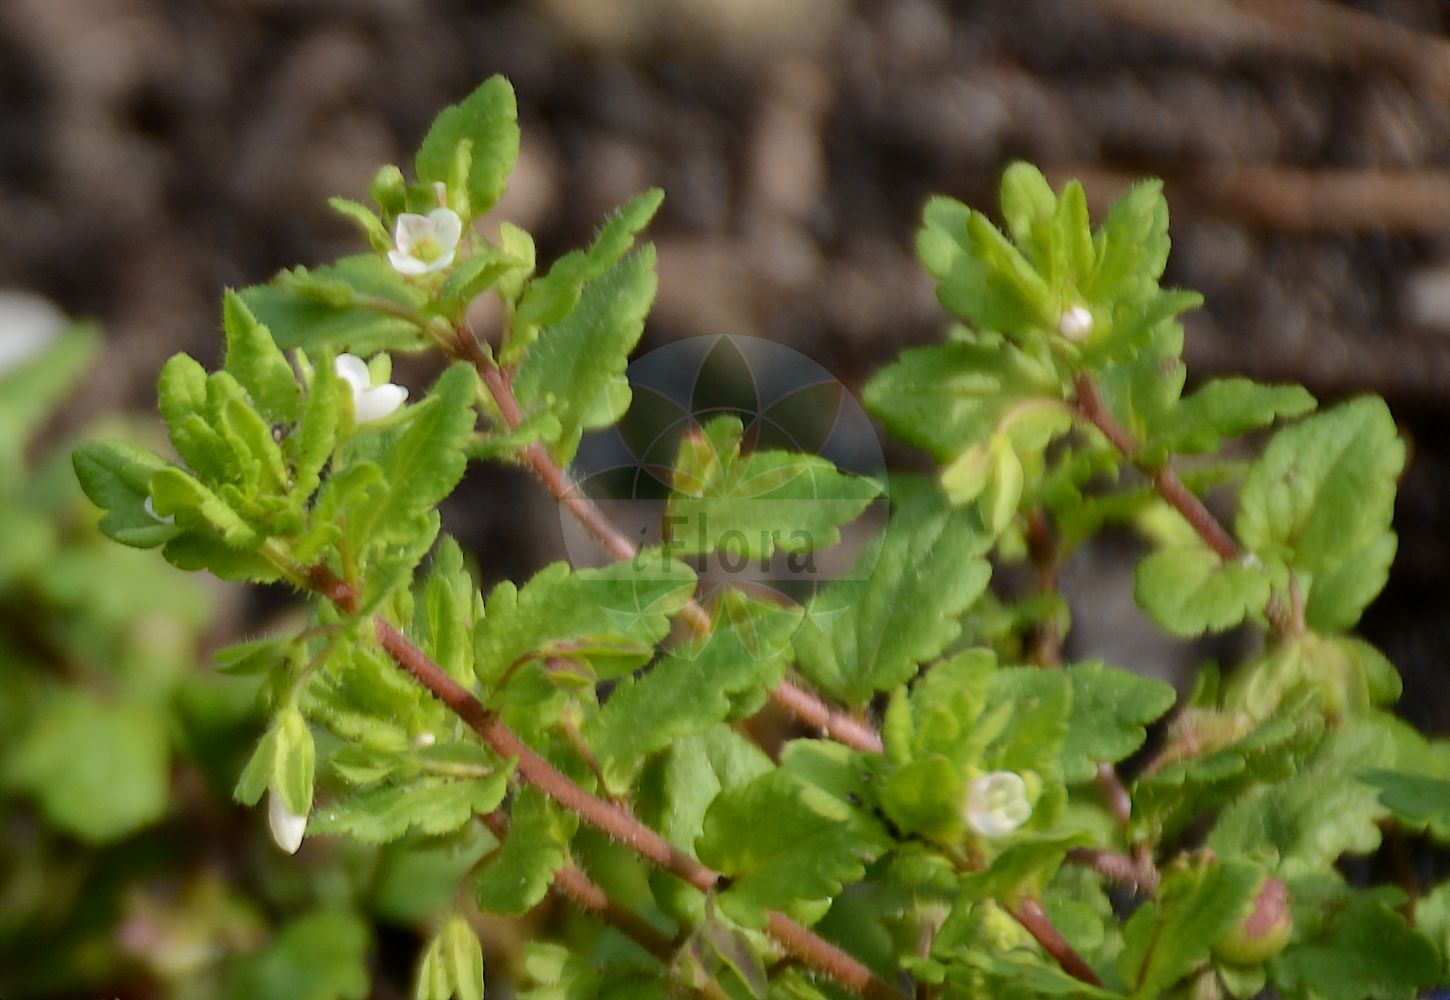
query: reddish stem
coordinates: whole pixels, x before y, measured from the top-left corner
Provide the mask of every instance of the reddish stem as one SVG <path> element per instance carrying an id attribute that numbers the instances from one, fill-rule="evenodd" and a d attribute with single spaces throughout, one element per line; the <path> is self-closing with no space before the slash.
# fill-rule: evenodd
<path id="1" fill-rule="evenodd" d="M 502 757 L 516 759 L 520 777 L 596 828 L 634 850 L 637 854 L 706 893 L 715 889 L 722 876 L 671 844 L 618 806 L 594 796 L 571 781 L 529 747 L 481 703 L 388 622 L 376 617 L 373 622 L 380 644 L 399 665 L 471 727 L 487 745 Z M 844 986 L 873 1000 L 903 1000 L 900 993 L 876 977 L 867 967 L 807 929 L 773 911 L 767 911 L 768 927 L 773 937 L 805 963 Z"/>
<path id="2" fill-rule="evenodd" d="M 1083 372 L 1074 377 L 1078 414 L 1097 428 L 1113 446 L 1150 478 L 1160 495 L 1179 512 L 1205 543 L 1227 563 L 1241 556 L 1239 546 L 1224 527 L 1195 494 L 1186 487 L 1167 462 L 1156 469 L 1142 464 L 1136 457 L 1139 445 L 1130 432 L 1120 424 L 1101 398 L 1096 381 L 1089 373 Z"/>
<path id="3" fill-rule="evenodd" d="M 1045 951 L 1068 973 L 1079 980 L 1094 986 L 1101 987 L 1103 983 L 1094 970 L 1071 946 L 1051 922 L 1037 900 L 1027 896 L 1007 911 L 1025 928 Z"/>
<path id="4" fill-rule="evenodd" d="M 566 471 L 556 463 L 542 444 L 535 442 L 522 449 L 522 458 L 554 498 L 617 560 L 629 560 L 635 557 L 638 546 L 615 525 L 601 508 L 578 490 Z M 807 725 L 846 745 L 865 752 L 881 752 L 880 737 L 868 726 L 844 712 L 829 706 L 818 696 L 787 680 L 783 681 L 769 692 L 772 700 Z M 472 364 L 488 390 L 506 425 L 515 430 L 525 420 L 522 408 L 513 390 L 509 373 L 500 367 L 485 353 L 471 333 L 465 329 L 457 332 L 457 355 Z M 709 614 L 696 602 L 690 600 L 682 611 L 682 616 L 698 634 L 705 634 L 710 628 Z"/>
<path id="5" fill-rule="evenodd" d="M 634 912 L 616 902 L 584 873 L 571 865 L 566 864 L 555 873 L 553 887 L 584 910 L 595 914 L 635 942 L 666 966 L 672 963 L 676 947 L 672 939 Z M 481 817 L 483 822 L 500 842 L 507 836 L 508 824 L 501 814 L 493 813 Z"/>

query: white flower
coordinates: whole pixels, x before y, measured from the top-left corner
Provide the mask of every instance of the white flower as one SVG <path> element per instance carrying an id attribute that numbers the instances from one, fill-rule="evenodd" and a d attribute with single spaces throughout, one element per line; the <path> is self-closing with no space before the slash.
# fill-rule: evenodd
<path id="1" fill-rule="evenodd" d="M 419 275 L 445 269 L 453 262 L 462 231 L 462 222 L 456 212 L 446 208 L 439 208 L 429 212 L 427 216 L 405 212 L 397 217 L 394 236 L 396 249 L 389 251 L 388 258 L 394 268 L 404 275 Z"/>
<path id="2" fill-rule="evenodd" d="M 971 827 L 984 837 L 995 838 L 1007 835 L 1027 821 L 1033 810 L 1028 800 L 1025 781 L 1017 774 L 1009 771 L 995 771 L 977 779 L 971 784 L 968 797 L 967 818 Z"/>
<path id="3" fill-rule="evenodd" d="M 1060 334 L 1069 340 L 1080 341 L 1086 338 L 1092 331 L 1094 324 L 1094 319 L 1090 310 L 1083 306 L 1079 305 L 1065 310 L 1060 317 L 1058 326 Z"/>
<path id="4" fill-rule="evenodd" d="M 27 292 L 0 290 L 0 374 L 16 368 L 35 357 L 49 345 L 65 327 L 66 319 L 63 313 L 44 298 Z"/>
<path id="5" fill-rule="evenodd" d="M 295 854 L 302 842 L 308 819 L 307 815 L 297 815 L 290 811 L 279 794 L 274 790 L 268 790 L 268 822 L 274 840 L 279 848 L 289 854 Z"/>
<path id="6" fill-rule="evenodd" d="M 144 511 L 155 520 L 162 524 L 171 525 L 175 525 L 175 519 L 173 515 L 168 515 L 164 517 L 158 514 L 154 507 L 151 496 L 147 496 L 143 502 Z"/>
<path id="7" fill-rule="evenodd" d="M 334 360 L 335 373 L 349 385 L 352 395 L 355 421 L 359 425 L 384 419 L 398 409 L 408 397 L 408 390 L 404 387 L 389 382 L 373 387 L 366 363 L 360 358 L 351 354 L 342 354 Z"/>

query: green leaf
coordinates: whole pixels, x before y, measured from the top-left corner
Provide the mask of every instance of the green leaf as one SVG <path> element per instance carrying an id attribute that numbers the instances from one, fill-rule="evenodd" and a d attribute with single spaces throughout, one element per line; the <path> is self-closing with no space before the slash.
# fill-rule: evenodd
<path id="1" fill-rule="evenodd" d="M 895 826 L 905 834 L 918 834 L 949 845 L 960 841 L 965 831 L 964 804 L 966 800 L 964 777 L 947 757 L 934 755 L 917 760 L 891 775 L 881 792 L 881 806 Z"/>
<path id="2" fill-rule="evenodd" d="M 1237 534 L 1247 547 L 1263 555 L 1282 555 L 1294 569 L 1314 573 L 1332 570 L 1343 559 L 1380 537 L 1389 527 L 1398 476 L 1404 465 L 1405 449 L 1386 405 L 1377 398 L 1363 398 L 1335 407 L 1278 432 L 1247 475 L 1241 492 Z"/>
<path id="3" fill-rule="evenodd" d="M 99 524 L 101 531 L 118 542 L 146 549 L 161 544 L 177 534 L 179 529 L 158 519 L 145 510 L 151 476 L 168 464 L 152 452 L 121 442 L 90 442 L 77 449 L 72 458 L 77 479 L 87 497 L 106 512 Z"/>
<path id="4" fill-rule="evenodd" d="M 1245 378 L 1230 378 L 1210 381 L 1181 401 L 1170 413 L 1164 426 L 1155 429 L 1148 447 L 1159 447 L 1170 452 L 1193 454 L 1217 451 L 1223 439 L 1235 437 L 1271 424 L 1277 420 L 1302 416 L 1315 408 L 1316 400 L 1298 385 L 1262 385 Z"/>
<path id="5" fill-rule="evenodd" d="M 598 713 L 586 719 L 581 732 L 599 760 L 608 788 L 617 793 L 624 793 L 644 760 L 680 739 L 705 733 L 718 723 L 757 709 L 767 689 L 780 681 L 790 654 L 790 636 L 801 620 L 799 613 L 752 601 L 733 591 L 726 592 L 717 608 L 715 626 L 707 638 L 672 651 L 639 678 L 622 678 Z"/>
<path id="6" fill-rule="evenodd" d="M 1069 782 L 1084 782 L 1094 778 L 1097 763 L 1116 763 L 1136 752 L 1146 741 L 1145 726 L 1157 720 L 1173 706 L 1177 694 L 1171 685 L 1095 661 L 1072 665 L 1065 670 L 1071 685 L 1071 711 L 1061 755 L 1063 778 Z"/>
<path id="7" fill-rule="evenodd" d="M 301 408 L 301 395 L 292 369 L 268 330 L 258 322 L 239 295 L 230 289 L 224 296 L 223 314 L 227 345 L 225 368 L 246 391 L 257 408 L 273 423 L 290 423 L 298 418 Z"/>
<path id="8" fill-rule="evenodd" d="M 455 488 L 466 468 L 465 446 L 477 419 L 473 404 L 477 383 L 472 367 L 460 361 L 447 368 L 423 402 L 411 408 L 411 418 L 378 461 L 388 488 L 355 514 L 359 523 L 366 526 L 360 541 L 367 544 L 405 540 L 416 533 L 414 517 L 430 511 Z"/>
<path id="9" fill-rule="evenodd" d="M 475 665 L 480 679 L 491 688 L 521 659 L 550 656 L 586 659 L 602 679 L 627 673 L 650 661 L 656 643 L 668 633 L 670 617 L 682 610 L 694 590 L 694 573 L 682 563 L 661 557 L 657 551 L 645 550 L 633 560 L 573 573 L 561 562 L 544 568 L 521 589 L 505 581 L 490 593 L 484 616 L 474 630 Z"/>
<path id="10" fill-rule="evenodd" d="M 327 204 L 336 212 L 358 225 L 376 251 L 386 251 L 392 244 L 392 240 L 378 215 L 362 204 L 349 199 L 338 197 L 330 197 Z"/>
<path id="11" fill-rule="evenodd" d="M 864 392 L 865 403 L 895 437 L 929 451 L 938 461 L 946 462 L 993 433 L 1008 411 L 1032 399 L 1059 399 L 1061 391 L 1054 374 L 1009 344 L 948 343 L 944 345 L 909 349 L 869 381 Z"/>
<path id="12" fill-rule="evenodd" d="M 1273 984 L 1289 995 L 1311 995 L 1322 1000 L 1360 1000 L 1366 996 L 1386 1000 L 1407 1000 L 1420 995 L 1419 991 L 1441 980 L 1441 956 L 1430 940 L 1407 927 L 1403 917 L 1387 904 L 1367 893 L 1353 893 L 1347 904 L 1333 910 L 1324 929 L 1310 940 L 1297 943 L 1271 963 Z"/>
<path id="13" fill-rule="evenodd" d="M 1403 821 L 1415 827 L 1421 827 L 1433 821 L 1441 822 L 1450 821 L 1450 781 L 1419 774 L 1406 773 L 1380 768 L 1371 768 L 1360 773 L 1359 780 L 1379 790 L 1379 802 Z"/>
<path id="14" fill-rule="evenodd" d="M 452 537 L 444 537 L 438 544 L 424 588 L 420 611 L 426 628 L 424 650 L 456 680 L 467 685 L 473 676 L 472 618 L 476 588 L 464 562 L 462 550 Z"/>
<path id="15" fill-rule="evenodd" d="M 1293 775 L 1319 741 L 1325 724 L 1321 713 L 1301 706 L 1288 706 L 1275 717 L 1256 726 L 1246 717 L 1190 707 L 1179 716 L 1159 757 L 1163 764 L 1157 771 L 1140 777 L 1132 789 L 1133 808 L 1132 835 L 1155 840 L 1177 836 L 1194 819 L 1244 796 L 1256 784 L 1281 781 Z"/>
<path id="16" fill-rule="evenodd" d="M 741 453 L 742 421 L 729 415 L 711 421 L 699 432 L 684 436 L 672 476 L 674 489 L 666 510 L 667 553 L 683 555 L 705 555 L 719 550 L 722 562 L 753 560 L 765 562 L 777 551 L 801 553 L 834 546 L 840 539 L 839 526 L 855 519 L 880 490 L 873 481 L 839 472 L 831 462 L 813 455 L 770 450 Z"/>
<path id="17" fill-rule="evenodd" d="M 307 830 L 308 837 L 347 834 L 364 843 L 386 843 L 398 839 L 412 829 L 428 837 L 451 833 L 470 821 L 474 815 L 487 814 L 497 808 L 506 794 L 510 769 L 501 769 L 488 777 L 456 780 L 430 776 L 389 784 L 378 784 L 355 792 L 316 811 Z"/>
<path id="18" fill-rule="evenodd" d="M 1305 621 L 1312 629 L 1325 632 L 1347 631 L 1357 624 L 1364 610 L 1386 585 L 1399 541 L 1394 531 L 1385 531 L 1343 557 L 1339 561 L 1315 574 L 1305 604 Z"/>
<path id="19" fill-rule="evenodd" d="M 324 359 L 313 374 L 301 415 L 299 427 L 287 437 L 284 446 L 292 467 L 292 496 L 299 500 L 309 500 L 319 487 L 322 473 L 332 456 L 336 443 L 337 429 L 343 404 L 343 381 L 336 375 L 331 359 Z"/>
<path id="20" fill-rule="evenodd" d="M 746 927 L 764 927 L 767 909 L 801 910 L 801 904 L 823 904 L 835 896 L 845 884 L 862 878 L 867 864 L 885 849 L 885 838 L 869 818 L 835 798 L 782 771 L 773 771 L 743 786 L 722 792 L 710 806 L 696 847 L 701 861 L 733 879 L 731 886 L 717 897 L 723 912 Z M 819 914 L 819 907 L 806 908 Z"/>
<path id="21" fill-rule="evenodd" d="M 558 323 L 545 328 L 520 365 L 513 386 L 526 413 L 544 409 L 558 418 L 562 434 L 550 449 L 555 459 L 565 465 L 575 454 L 588 415 L 598 394 L 607 391 L 614 380 L 626 370 L 628 357 L 643 332 L 644 321 L 657 289 L 654 247 L 647 245 L 615 264 L 585 288 L 576 308 Z"/>
<path id="22" fill-rule="evenodd" d="M 90 694 L 68 688 L 58 691 L 41 708 L 12 746 L 1 773 L 9 786 L 34 796 L 49 822 L 59 829 L 94 843 L 116 841 L 160 819 L 166 810 L 169 788 L 169 744 L 165 719 L 148 706 L 126 702 L 104 702 Z"/>
<path id="23" fill-rule="evenodd" d="M 228 979 L 227 1000 L 254 1000 L 261 997 L 286 997 L 290 1000 L 364 1000 L 369 995 L 370 983 L 367 961 L 369 938 L 368 926 L 359 916 L 345 910 L 320 910 L 289 922 L 264 950 L 241 960 Z"/>
<path id="24" fill-rule="evenodd" d="M 1236 799 L 1221 815 L 1207 842 L 1222 858 L 1260 851 L 1313 866 L 1329 866 L 1345 853 L 1369 854 L 1379 846 L 1382 837 L 1377 823 L 1389 813 L 1379 802 L 1375 789 L 1354 777 L 1361 768 L 1392 765 L 1395 753 L 1393 738 L 1381 723 L 1365 717 L 1347 719 L 1328 732 L 1316 750 L 1294 776 L 1273 786 L 1262 786 Z"/>
<path id="25" fill-rule="evenodd" d="M 504 916 L 518 915 L 530 909 L 540 901 L 548 890 L 557 871 L 565 864 L 568 841 L 578 821 L 574 817 L 557 809 L 537 789 L 527 788 L 520 792 L 511 809 L 509 830 L 502 845 L 474 879 L 473 885 L 479 906 L 484 910 Z"/>
<path id="26" fill-rule="evenodd" d="M 1170 244 L 1168 233 L 1168 205 L 1162 194 L 1162 181 L 1148 180 L 1136 184 L 1112 206 L 1096 238 L 1097 262 L 1092 276 L 1080 285 L 1080 291 L 1092 301 L 1147 298 L 1156 287 L 1166 265 Z"/>
<path id="27" fill-rule="evenodd" d="M 349 351 L 363 356 L 380 351 L 416 351 L 428 346 L 416 321 L 410 318 L 426 303 L 426 294 L 407 282 L 383 257 L 371 253 L 342 258 L 331 265 L 309 269 L 300 267 L 281 273 L 272 283 L 245 288 L 239 293 L 243 302 L 268 329 L 281 349 L 301 348 L 311 351 Z"/>
<path id="28" fill-rule="evenodd" d="M 1238 861 L 1227 861 L 1195 870 L 1184 871 L 1165 877 L 1156 900 L 1140 907 L 1129 920 L 1123 931 L 1125 946 L 1118 960 L 1118 971 L 1135 998 L 1155 998 L 1208 960 L 1211 946 L 1250 912 L 1262 873 L 1258 866 Z"/>
<path id="29" fill-rule="evenodd" d="M 174 516 L 181 528 L 213 530 L 228 545 L 236 549 L 253 550 L 262 545 L 266 537 L 250 524 L 233 508 L 195 478 L 178 468 L 168 466 L 155 471 L 150 480 L 150 494 L 158 517 Z"/>
<path id="30" fill-rule="evenodd" d="M 1148 555 L 1139 563 L 1135 577 L 1135 599 L 1161 627 L 1177 635 L 1191 637 L 1234 628 L 1250 615 L 1262 612 L 1269 600 L 1273 582 L 1271 571 L 1256 559 L 1225 562 L 1206 546 L 1194 545 L 1160 549 Z"/>
<path id="31" fill-rule="evenodd" d="M 992 542 L 971 510 L 948 510 L 930 489 L 907 490 L 904 485 L 895 490 L 900 505 L 889 522 L 884 536 L 869 548 L 848 578 L 831 584 L 811 604 L 807 623 L 794 641 L 800 669 L 814 683 L 851 704 L 860 704 L 878 691 L 889 690 L 910 679 L 920 664 L 941 654 L 962 631 L 957 618 L 984 592 L 992 570 L 982 557 Z"/>
<path id="32" fill-rule="evenodd" d="M 468 165 L 464 184 L 468 199 L 468 212 L 459 214 L 478 216 L 488 211 L 503 194 L 518 155 L 520 136 L 515 95 L 512 87 L 504 77 L 496 75 L 487 80 L 462 101 L 444 108 L 434 120 L 417 153 L 416 170 L 419 180 L 426 183 L 448 183 L 454 181 L 461 143 L 468 143 Z"/>

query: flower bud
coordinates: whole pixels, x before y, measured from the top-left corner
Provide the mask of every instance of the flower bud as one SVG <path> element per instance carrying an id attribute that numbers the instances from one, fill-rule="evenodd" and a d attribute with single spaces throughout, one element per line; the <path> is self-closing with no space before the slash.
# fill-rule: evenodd
<path id="1" fill-rule="evenodd" d="M 1293 928 L 1293 920 L 1290 897 L 1286 886 L 1278 879 L 1270 876 L 1264 878 L 1254 899 L 1253 907 L 1247 916 L 1213 945 L 1213 952 L 1220 959 L 1231 964 L 1247 966 L 1259 965 L 1281 952 L 1289 942 Z"/>
<path id="2" fill-rule="evenodd" d="M 295 814 L 290 811 L 277 791 L 271 790 L 268 795 L 268 824 L 274 840 L 279 848 L 289 854 L 295 854 L 302 842 L 308 819 L 306 815 Z"/>
<path id="3" fill-rule="evenodd" d="M 1058 325 L 1059 333 L 1068 340 L 1079 341 L 1083 340 L 1093 331 L 1094 317 L 1090 310 L 1083 306 L 1077 305 L 1066 310 L 1061 314 Z"/>
<path id="4" fill-rule="evenodd" d="M 399 212 L 404 208 L 406 197 L 406 184 L 403 174 L 397 166 L 387 165 L 380 169 L 370 184 L 369 192 L 374 201 L 389 215 Z"/>

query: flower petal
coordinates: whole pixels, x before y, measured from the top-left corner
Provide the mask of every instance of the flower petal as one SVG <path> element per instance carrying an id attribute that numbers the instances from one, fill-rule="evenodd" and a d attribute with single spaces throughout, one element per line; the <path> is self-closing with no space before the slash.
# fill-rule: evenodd
<path id="1" fill-rule="evenodd" d="M 409 392 L 404 386 L 389 383 L 363 391 L 355 399 L 355 419 L 358 424 L 362 424 L 382 420 L 397 410 L 407 398 Z"/>
<path id="2" fill-rule="evenodd" d="M 268 824 L 274 840 L 279 848 L 289 854 L 295 854 L 301 844 L 307 824 L 307 816 L 291 813 L 275 791 L 268 791 Z"/>
<path id="3" fill-rule="evenodd" d="M 427 217 L 433 231 L 433 238 L 440 250 L 449 253 L 451 260 L 451 252 L 457 245 L 461 237 L 462 229 L 462 221 L 456 212 L 447 208 L 439 208 L 430 212 Z"/>
<path id="4" fill-rule="evenodd" d="M 390 264 L 399 272 L 406 275 L 418 275 L 426 273 L 430 267 L 422 261 L 398 250 L 389 250 L 388 257 Z"/>
<path id="5" fill-rule="evenodd" d="M 334 369 L 337 375 L 349 385 L 355 395 L 369 388 L 371 380 L 366 363 L 360 358 L 353 354 L 345 353 L 336 357 L 334 363 Z"/>
<path id="6" fill-rule="evenodd" d="M 413 213 L 402 213 L 397 217 L 394 233 L 394 244 L 404 254 L 409 254 L 417 243 L 432 236 L 434 227 L 428 217 Z"/>

